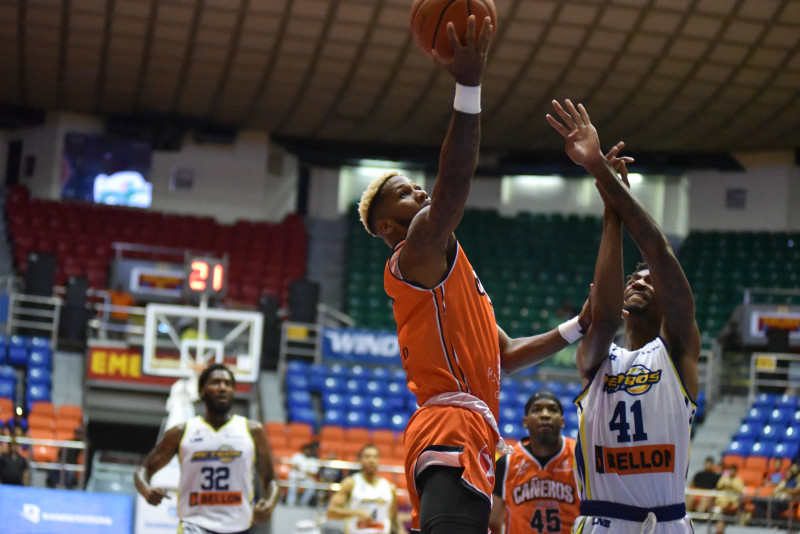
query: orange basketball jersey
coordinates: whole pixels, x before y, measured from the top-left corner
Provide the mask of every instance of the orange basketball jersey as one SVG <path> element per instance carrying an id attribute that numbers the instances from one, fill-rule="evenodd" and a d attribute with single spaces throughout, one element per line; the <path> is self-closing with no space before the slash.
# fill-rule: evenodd
<path id="1" fill-rule="evenodd" d="M 500 488 L 500 494 L 506 505 L 506 534 L 516 534 L 536 532 L 540 534 L 567 533 L 571 532 L 573 522 L 579 514 L 579 496 L 573 471 L 575 440 L 568 437 L 563 437 L 563 446 L 559 453 L 542 466 L 524 445 L 528 442 L 528 438 L 514 446 L 514 454 L 503 456 L 497 461 L 495 495 Z"/>
<path id="2" fill-rule="evenodd" d="M 408 389 L 417 396 L 417 403 L 421 406 L 432 396 L 445 392 L 466 392 L 485 402 L 497 420 L 500 377 L 499 343 L 494 312 L 490 299 L 460 246 L 456 242 L 456 256 L 449 272 L 441 283 L 432 289 L 421 288 L 401 279 L 398 260 L 405 241 L 401 241 L 395 248 L 386 266 L 384 277 L 385 290 L 392 299 L 403 366 L 406 372 Z"/>

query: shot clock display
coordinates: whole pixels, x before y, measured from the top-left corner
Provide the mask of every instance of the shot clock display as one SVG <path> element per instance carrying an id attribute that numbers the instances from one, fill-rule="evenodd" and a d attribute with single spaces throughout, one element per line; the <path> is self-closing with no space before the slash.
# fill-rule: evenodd
<path id="1" fill-rule="evenodd" d="M 225 261 L 217 258 L 201 257 L 193 257 L 188 259 L 185 268 L 185 284 L 186 290 L 190 295 L 223 296 L 226 290 L 227 274 L 227 266 Z"/>

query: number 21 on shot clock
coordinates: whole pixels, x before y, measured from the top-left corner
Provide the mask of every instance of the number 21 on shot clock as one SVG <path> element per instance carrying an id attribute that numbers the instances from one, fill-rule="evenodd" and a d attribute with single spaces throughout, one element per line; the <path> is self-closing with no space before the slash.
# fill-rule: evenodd
<path id="1" fill-rule="evenodd" d="M 185 281 L 186 290 L 191 294 L 198 294 L 212 296 L 223 296 L 226 288 L 227 270 L 227 266 L 225 261 L 217 258 L 199 257 L 192 257 L 187 260 L 185 271 L 186 273 Z"/>

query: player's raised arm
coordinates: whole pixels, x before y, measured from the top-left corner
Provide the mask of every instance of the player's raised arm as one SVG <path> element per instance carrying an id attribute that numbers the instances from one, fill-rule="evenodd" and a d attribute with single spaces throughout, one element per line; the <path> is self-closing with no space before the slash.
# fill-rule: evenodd
<path id="1" fill-rule="evenodd" d="M 178 451 L 185 425 L 180 424 L 167 431 L 161 441 L 150 452 L 134 473 L 134 483 L 137 490 L 150 505 L 158 505 L 164 497 L 169 498 L 164 488 L 152 488 L 150 482 L 153 475 L 168 464 Z"/>
<path id="2" fill-rule="evenodd" d="M 427 209 L 423 209 L 410 223 L 405 247 L 400 257 L 400 268 L 406 278 L 430 287 L 439 283 L 447 268 L 447 250 L 455 244 L 452 235 L 462 217 L 472 178 L 476 168 L 480 141 L 480 86 L 493 30 L 488 18 L 484 22 L 480 36 L 476 36 L 476 19 L 472 15 L 469 20 L 465 45 L 459 42 L 452 22 L 447 25 L 448 35 L 454 50 L 454 57 L 447 62 L 434 53 L 434 58 L 441 67 L 451 73 L 457 83 L 454 110 L 440 154 L 438 178 Z"/>
<path id="3" fill-rule="evenodd" d="M 593 175 L 635 241 L 650 269 L 649 275 L 656 293 L 659 297 L 663 318 L 661 333 L 670 349 L 670 354 L 681 372 L 690 394 L 695 395 L 699 389 L 696 368 L 700 347 L 700 335 L 696 324 L 694 300 L 689 283 L 664 233 L 642 204 L 621 181 L 612 167 L 601 152 L 598 135 L 583 105 L 575 106 L 567 99 L 563 107 L 554 100 L 553 105 L 563 124 L 548 114 L 547 120 L 566 140 L 566 150 L 571 159 Z"/>

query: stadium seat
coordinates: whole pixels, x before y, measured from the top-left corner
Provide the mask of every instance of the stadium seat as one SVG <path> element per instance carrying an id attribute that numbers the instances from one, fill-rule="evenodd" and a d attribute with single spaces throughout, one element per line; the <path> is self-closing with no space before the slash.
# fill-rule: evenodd
<path id="1" fill-rule="evenodd" d="M 353 395 L 361 395 L 366 393 L 365 382 L 360 379 L 350 378 L 345 381 L 345 385 L 344 392 L 352 396 Z"/>
<path id="2" fill-rule="evenodd" d="M 776 445 L 773 453 L 773 457 L 778 457 L 783 458 L 792 459 L 797 456 L 800 445 L 797 443 L 787 443 L 783 442 Z"/>
<path id="3" fill-rule="evenodd" d="M 386 429 L 389 425 L 389 419 L 388 415 L 384 412 L 373 412 L 368 414 L 367 421 L 368 427 L 371 429 Z"/>
<path id="4" fill-rule="evenodd" d="M 288 392 L 286 397 L 287 403 L 288 410 L 297 409 L 312 409 L 312 398 L 310 393 L 306 390 L 297 390 Z"/>
<path id="5" fill-rule="evenodd" d="M 46 368 L 40 367 L 30 367 L 27 372 L 27 381 L 29 384 L 33 383 L 47 386 L 51 386 L 51 382 L 52 380 L 50 371 Z"/>
<path id="6" fill-rule="evenodd" d="M 778 397 L 776 404 L 777 408 L 786 408 L 792 411 L 792 412 L 800 408 L 800 401 L 798 396 L 785 394 Z"/>
<path id="7" fill-rule="evenodd" d="M 754 440 L 750 439 L 733 439 L 729 444 L 724 453 L 726 455 L 731 455 L 729 454 L 738 455 L 744 457 L 748 456 L 752 447 Z"/>
<path id="8" fill-rule="evenodd" d="M 366 413 L 362 411 L 357 411 L 351 410 L 347 412 L 345 418 L 347 427 L 367 427 L 367 418 Z"/>
<path id="9" fill-rule="evenodd" d="M 348 411 L 365 411 L 368 407 L 367 400 L 363 395 L 354 394 L 347 397 L 346 404 Z"/>
<path id="10" fill-rule="evenodd" d="M 345 380 L 339 377 L 328 376 L 324 381 L 323 385 L 322 390 L 323 395 L 330 393 L 341 393 L 345 391 Z"/>
<path id="11" fill-rule="evenodd" d="M 766 442 L 773 442 L 777 441 L 781 437 L 782 431 L 784 427 L 771 424 L 767 424 L 761 428 L 758 434 L 757 438 L 759 442 L 765 441 Z"/>
<path id="12" fill-rule="evenodd" d="M 27 365 L 28 351 L 27 339 L 24 336 L 13 335 L 9 338 L 8 349 L 8 361 L 10 365 L 17 366 L 23 366 Z"/>
<path id="13" fill-rule="evenodd" d="M 304 406 L 298 406 L 292 407 L 290 406 L 288 414 L 289 418 L 292 423 L 304 423 L 313 426 L 317 424 L 316 414 L 312 408 Z"/>
<path id="14" fill-rule="evenodd" d="M 744 440 L 750 440 L 754 441 L 758 435 L 760 428 L 756 425 L 752 425 L 748 423 L 743 423 L 739 428 L 735 435 L 734 439 L 739 441 Z"/>
<path id="15" fill-rule="evenodd" d="M 324 364 L 314 364 L 310 366 L 308 373 L 308 379 L 309 389 L 313 392 L 321 392 L 324 386 L 326 376 L 327 368 Z"/>
<path id="16" fill-rule="evenodd" d="M 348 371 L 348 378 L 355 379 L 361 381 L 365 381 L 369 373 L 365 367 L 361 365 L 353 365 Z"/>
<path id="17" fill-rule="evenodd" d="M 42 401 L 37 401 L 32 404 L 31 408 L 30 415 L 41 415 L 50 417 L 55 418 L 56 414 L 56 410 L 54 404 L 50 402 Z"/>
<path id="18" fill-rule="evenodd" d="M 379 396 L 373 396 L 368 398 L 368 408 L 371 412 L 378 413 L 386 413 L 389 409 L 389 404 L 383 397 Z"/>
<path id="19" fill-rule="evenodd" d="M 795 411 L 794 408 L 776 408 L 772 410 L 769 416 L 768 423 L 769 425 L 778 426 L 786 426 L 794 414 Z"/>
<path id="20" fill-rule="evenodd" d="M 6 365 L 7 361 L 7 339 L 4 334 L 0 334 L 0 365 Z M 0 317 L 0 324 L 5 322 Z M 0 296 L 1 299 L 4 296 L 0 295 Z"/>
<path id="21" fill-rule="evenodd" d="M 336 409 L 344 409 L 346 405 L 346 398 L 344 395 L 337 393 L 323 393 L 322 398 L 322 406 L 325 411 Z"/>
<path id="22" fill-rule="evenodd" d="M 347 378 L 348 372 L 347 368 L 341 364 L 335 363 L 328 366 L 328 370 L 327 377 L 334 377 L 339 378 L 343 380 Z"/>
<path id="23" fill-rule="evenodd" d="M 310 384 L 308 378 L 305 374 L 300 374 L 296 372 L 287 373 L 286 378 L 286 388 L 287 392 L 298 391 L 302 391 L 307 392 L 311 390 Z"/>
<path id="24" fill-rule="evenodd" d="M 82 425 L 83 419 L 83 414 L 82 409 L 79 405 L 63 404 L 58 407 L 57 414 L 59 419 L 71 419 L 79 421 Z"/>
<path id="25" fill-rule="evenodd" d="M 506 438 L 506 436 L 517 439 L 521 439 L 527 435 L 527 432 L 521 424 L 517 423 L 508 422 L 501 425 L 499 429 L 502 436 Z"/>
<path id="26" fill-rule="evenodd" d="M 389 428 L 395 431 L 400 432 L 404 431 L 406 426 L 408 422 L 408 417 L 403 414 L 395 414 L 390 417 L 389 422 Z"/>
<path id="27" fill-rule="evenodd" d="M 764 470 L 766 470 L 768 458 L 772 457 L 776 443 L 775 441 L 769 441 L 765 440 L 754 443 L 750 451 L 751 455 L 747 459 L 747 464 L 751 466 L 761 465 L 763 463 Z"/>
<path id="28" fill-rule="evenodd" d="M 29 353 L 27 359 L 27 365 L 30 367 L 38 367 L 50 369 L 52 367 L 51 360 L 51 355 L 49 351 L 41 348 L 32 348 Z"/>
<path id="29" fill-rule="evenodd" d="M 745 423 L 760 425 L 766 424 L 767 419 L 768 420 L 770 411 L 762 407 L 754 405 L 748 412 L 748 413 L 744 420 Z"/>
<path id="30" fill-rule="evenodd" d="M 4 378 L 0 378 L 0 398 L 6 398 L 12 400 L 15 398 L 16 389 L 16 385 L 15 381 Z"/>
<path id="31" fill-rule="evenodd" d="M 795 443 L 800 444 L 800 425 L 791 425 L 786 427 L 783 431 L 781 436 L 779 436 L 780 440 L 785 443 Z"/>
<path id="32" fill-rule="evenodd" d="M 747 487 L 756 487 L 760 486 L 763 482 L 764 478 L 764 470 L 759 468 L 757 469 L 750 469 L 745 466 L 742 469 L 738 471 L 738 475 L 742 480 Z"/>
<path id="33" fill-rule="evenodd" d="M 55 427 L 55 421 L 52 414 L 41 414 L 31 413 L 28 417 L 28 421 L 29 429 L 43 429 L 47 430 L 54 431 Z"/>
<path id="34" fill-rule="evenodd" d="M 391 377 L 391 373 L 387 368 L 383 367 L 375 367 L 370 369 L 369 378 L 375 380 L 387 380 Z"/>
<path id="35" fill-rule="evenodd" d="M 345 436 L 347 441 L 356 442 L 366 444 L 370 442 L 370 431 L 365 427 L 351 427 L 346 429 Z"/>
<path id="36" fill-rule="evenodd" d="M 14 404 L 12 398 L 0 396 L 0 422 L 8 422 L 9 420 L 13 420 L 14 414 Z"/>
<path id="37" fill-rule="evenodd" d="M 383 395 L 386 393 L 387 383 L 382 380 L 369 379 L 364 384 L 363 390 L 365 394 L 374 396 L 379 395 Z"/>
<path id="38" fill-rule="evenodd" d="M 775 406 L 778 395 L 771 393 L 759 393 L 756 397 L 752 406 L 771 410 Z"/>
<path id="39" fill-rule="evenodd" d="M 332 426 L 344 426 L 346 423 L 345 413 L 342 409 L 330 408 L 325 408 L 323 416 L 323 425 Z"/>
<path id="40" fill-rule="evenodd" d="M 28 385 L 26 389 L 26 406 L 29 413 L 34 402 L 39 401 L 51 401 L 50 392 L 50 388 L 40 384 L 33 383 Z"/>

